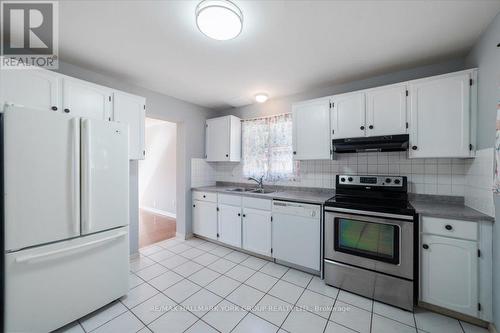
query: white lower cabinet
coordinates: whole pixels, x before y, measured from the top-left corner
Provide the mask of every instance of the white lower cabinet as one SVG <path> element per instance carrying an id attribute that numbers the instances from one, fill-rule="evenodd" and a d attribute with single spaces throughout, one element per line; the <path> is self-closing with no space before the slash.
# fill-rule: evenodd
<path id="1" fill-rule="evenodd" d="M 193 200 L 193 233 L 198 235 L 212 239 L 217 240 L 217 203 L 213 202 L 197 200 Z"/>
<path id="2" fill-rule="evenodd" d="M 242 228 L 241 215 L 241 206 L 235 206 L 223 204 L 219 204 L 218 219 L 218 225 L 219 241 L 237 247 L 241 247 Z"/>
<path id="3" fill-rule="evenodd" d="M 478 307 L 479 301 L 478 284 L 479 267 L 478 246 L 478 242 L 474 240 L 468 240 L 429 234 L 421 234 L 421 301 L 472 316 L 478 317 Z M 450 234 L 455 231 L 454 227 L 450 229 L 451 223 L 439 233 L 450 232 Z M 470 224 L 475 222 L 463 222 Z M 425 218 L 423 223 L 426 223 Z"/>
<path id="4" fill-rule="evenodd" d="M 243 239 L 243 248 L 246 250 L 267 256 L 271 256 L 272 238 L 271 215 L 271 211 L 243 207 L 243 225 L 242 229 Z"/>

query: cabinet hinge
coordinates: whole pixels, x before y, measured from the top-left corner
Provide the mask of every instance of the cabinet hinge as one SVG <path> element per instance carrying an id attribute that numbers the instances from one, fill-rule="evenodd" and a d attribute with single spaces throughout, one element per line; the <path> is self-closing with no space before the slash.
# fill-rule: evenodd
<path id="1" fill-rule="evenodd" d="M 409 96 L 409 92 L 410 91 L 406 90 L 406 96 Z"/>
<path id="2" fill-rule="evenodd" d="M 473 149 L 473 145 L 471 144 L 469 144 L 469 150 L 472 151 Z"/>
<path id="3" fill-rule="evenodd" d="M 109 96 L 109 100 L 111 103 L 111 96 Z"/>
<path id="4" fill-rule="evenodd" d="M 205 127 L 208 128 L 208 124 L 206 124 Z"/>
<path id="5" fill-rule="evenodd" d="M 146 106 L 144 104 L 143 107 L 144 111 L 146 108 Z"/>
<path id="6" fill-rule="evenodd" d="M 408 122 L 406 122 L 406 123 L 406 127 L 408 130 L 409 126 Z"/>
<path id="7" fill-rule="evenodd" d="M 332 131 L 332 135 L 335 133 L 333 129 Z"/>
<path id="8" fill-rule="evenodd" d="M 205 158 L 207 158 L 207 154 L 205 154 Z"/>
<path id="9" fill-rule="evenodd" d="M 220 236 L 218 232 L 217 234 L 217 238 L 221 237 Z"/>
<path id="10" fill-rule="evenodd" d="M 273 217 L 271 215 L 270 219 L 272 223 L 273 220 Z"/>
<path id="11" fill-rule="evenodd" d="M 478 303 L 478 311 L 481 311 L 482 309 L 481 303 Z"/>
<path id="12" fill-rule="evenodd" d="M 331 107 L 334 108 L 334 102 L 332 102 Z"/>
<path id="13" fill-rule="evenodd" d="M 145 150 L 143 150 L 143 156 L 145 156 Z"/>
<path id="14" fill-rule="evenodd" d="M 474 85 L 473 84 L 473 80 L 472 77 L 469 81 L 470 86 Z"/>
<path id="15" fill-rule="evenodd" d="M 270 252 L 272 255 L 273 251 L 273 248 L 271 248 Z"/>
<path id="16" fill-rule="evenodd" d="M 482 250 L 478 249 L 477 254 L 478 257 L 481 257 L 481 251 Z"/>
<path id="17" fill-rule="evenodd" d="M 218 208 L 220 207 L 215 208 L 217 209 L 217 211 L 221 210 Z"/>

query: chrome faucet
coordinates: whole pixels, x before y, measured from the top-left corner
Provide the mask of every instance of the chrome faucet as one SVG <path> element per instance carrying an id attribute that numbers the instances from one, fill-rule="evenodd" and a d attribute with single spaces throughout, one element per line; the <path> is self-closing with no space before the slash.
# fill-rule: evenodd
<path id="1" fill-rule="evenodd" d="M 258 184 L 258 188 L 261 190 L 263 190 L 263 180 L 264 176 L 262 176 L 258 179 L 253 177 L 249 177 L 248 180 L 252 180 L 256 182 Z"/>

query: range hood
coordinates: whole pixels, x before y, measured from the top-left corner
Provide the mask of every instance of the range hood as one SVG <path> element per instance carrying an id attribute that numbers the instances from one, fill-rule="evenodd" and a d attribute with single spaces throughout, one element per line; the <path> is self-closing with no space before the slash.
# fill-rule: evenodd
<path id="1" fill-rule="evenodd" d="M 376 152 L 399 151 L 407 151 L 409 144 L 409 134 L 402 134 L 400 135 L 392 135 L 369 137 L 365 137 L 341 139 L 332 140 L 333 153 L 342 153 L 365 152 Z"/>

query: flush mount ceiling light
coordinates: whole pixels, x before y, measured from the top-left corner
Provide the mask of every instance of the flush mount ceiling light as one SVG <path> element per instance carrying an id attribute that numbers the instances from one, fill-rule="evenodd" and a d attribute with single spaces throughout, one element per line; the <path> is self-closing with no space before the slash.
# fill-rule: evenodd
<path id="1" fill-rule="evenodd" d="M 259 103 L 263 103 L 267 101 L 269 97 L 267 94 L 263 93 L 259 93 L 255 95 L 255 100 Z"/>
<path id="2" fill-rule="evenodd" d="M 198 4 L 195 11 L 196 17 L 196 22 L 199 30 L 208 37 L 218 40 L 229 40 L 238 36 L 242 30 L 243 16 L 241 10 L 231 2 L 227 0 L 204 0 Z"/>

